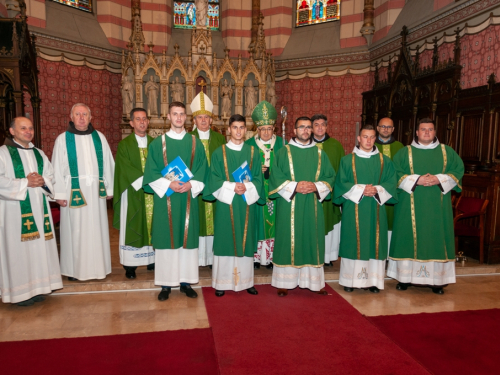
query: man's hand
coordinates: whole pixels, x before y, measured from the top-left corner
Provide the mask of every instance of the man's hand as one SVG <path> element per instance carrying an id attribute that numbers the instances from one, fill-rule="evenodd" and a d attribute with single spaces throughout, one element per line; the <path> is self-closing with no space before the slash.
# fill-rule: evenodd
<path id="1" fill-rule="evenodd" d="M 242 183 L 236 183 L 235 190 L 234 188 L 235 193 L 239 195 L 243 195 L 246 191 L 247 190 L 245 185 Z"/>
<path id="2" fill-rule="evenodd" d="M 33 172 L 34 173 L 30 173 L 27 177 L 28 181 L 28 187 L 33 188 L 40 187 L 46 184 L 42 176 L 37 173 Z"/>
<path id="3" fill-rule="evenodd" d="M 169 188 L 173 190 L 173 191 L 177 193 L 181 192 L 182 185 L 183 183 L 178 181 L 174 181 L 170 183 Z"/>
<path id="4" fill-rule="evenodd" d="M 109 200 L 113 199 L 113 196 L 107 196 L 106 199 Z"/>
<path id="5" fill-rule="evenodd" d="M 67 205 L 67 201 L 65 200 L 56 200 L 56 203 L 60 205 L 62 207 L 66 207 Z"/>
<path id="6" fill-rule="evenodd" d="M 428 173 L 429 174 L 424 175 L 420 177 L 417 183 L 417 185 L 424 186 L 432 186 L 440 184 L 440 182 L 438 178 L 434 175 L 432 175 Z"/>
<path id="7" fill-rule="evenodd" d="M 191 191 L 192 185 L 189 181 L 185 183 L 181 182 L 180 183 L 181 186 L 179 190 L 179 193 L 183 193 Z"/>
<path id="8" fill-rule="evenodd" d="M 296 191 L 297 193 L 306 194 L 312 193 L 316 191 L 317 191 L 316 185 L 314 183 L 306 181 L 301 181 L 297 184 Z"/>
<path id="9" fill-rule="evenodd" d="M 367 184 L 369 185 L 366 185 L 363 194 L 364 196 L 371 197 L 375 196 L 378 192 L 376 188 L 371 184 Z"/>
<path id="10" fill-rule="evenodd" d="M 264 166 L 262 166 L 262 172 L 263 174 L 267 171 L 268 167 Z"/>

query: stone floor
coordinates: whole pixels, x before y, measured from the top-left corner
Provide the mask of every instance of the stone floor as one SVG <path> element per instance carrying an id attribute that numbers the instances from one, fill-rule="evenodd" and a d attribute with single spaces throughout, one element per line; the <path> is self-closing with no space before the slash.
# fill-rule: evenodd
<path id="1" fill-rule="evenodd" d="M 210 327 L 200 286 L 210 286 L 211 270 L 207 267 L 200 267 L 200 283 L 195 287 L 199 295 L 197 299 L 188 299 L 175 288 L 168 301 L 160 302 L 157 299 L 158 288 L 154 286 L 153 278 L 154 274 L 142 267 L 137 270 L 137 279 L 132 281 L 125 278 L 123 269 L 119 263 L 118 250 L 118 231 L 110 227 L 113 271 L 105 280 L 82 282 L 70 282 L 63 276 L 64 288 L 47 297 L 47 300 L 28 307 L 0 303 L 0 341 L 30 340 L 54 338 L 95 336 Z M 411 287 L 406 291 L 395 290 L 396 281 L 387 279 L 384 290 L 377 294 L 362 290 L 356 290 L 352 293 L 346 293 L 338 283 L 339 261 L 332 267 L 325 267 L 325 277 L 331 287 L 363 314 L 370 316 L 500 308 L 500 265 L 479 265 L 477 261 L 469 260 L 463 267 L 457 263 L 457 283 L 446 287 L 444 296 L 433 294 L 429 288 L 419 287 Z M 255 272 L 255 285 L 269 283 L 272 270 L 262 268 Z"/>

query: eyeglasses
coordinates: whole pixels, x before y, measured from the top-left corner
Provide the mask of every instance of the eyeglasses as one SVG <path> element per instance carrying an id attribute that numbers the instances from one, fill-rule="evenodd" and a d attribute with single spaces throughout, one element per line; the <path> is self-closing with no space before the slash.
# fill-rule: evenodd
<path id="1" fill-rule="evenodd" d="M 310 130 L 313 128 L 310 126 L 300 126 L 296 129 L 305 130 Z"/>
<path id="2" fill-rule="evenodd" d="M 258 128 L 259 131 L 264 132 L 272 132 L 275 130 L 272 128 Z"/>
<path id="3" fill-rule="evenodd" d="M 394 127 L 392 126 L 379 125 L 378 127 L 385 130 L 386 129 L 391 129 Z"/>

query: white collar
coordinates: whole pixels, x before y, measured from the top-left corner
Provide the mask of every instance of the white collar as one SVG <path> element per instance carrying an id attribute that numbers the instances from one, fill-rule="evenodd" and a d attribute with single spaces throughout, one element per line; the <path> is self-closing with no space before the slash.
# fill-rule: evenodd
<path id="1" fill-rule="evenodd" d="M 415 140 L 414 139 L 411 145 L 412 146 L 419 149 L 427 149 L 427 150 L 436 148 L 440 143 L 436 137 L 433 141 L 433 142 L 428 145 L 424 145 L 419 143 Z"/>
<path id="2" fill-rule="evenodd" d="M 238 145 L 234 144 L 231 140 L 229 140 L 226 145 L 229 149 L 236 151 L 241 151 L 243 147 L 244 143 L 243 141 L 240 145 Z"/>
<path id="3" fill-rule="evenodd" d="M 138 143 L 139 148 L 146 148 L 147 146 L 147 135 L 143 136 L 145 137 L 140 137 L 140 136 L 134 133 L 135 136 Z"/>
<path id="4" fill-rule="evenodd" d="M 321 139 L 315 138 L 314 133 L 313 135 L 313 139 L 319 141 L 323 141 L 326 137 L 326 132 L 325 134 Z"/>
<path id="5" fill-rule="evenodd" d="M 268 141 L 266 141 L 263 140 L 259 137 L 258 137 L 259 141 L 263 144 L 271 144 L 273 140 L 272 136 Z"/>
<path id="6" fill-rule="evenodd" d="M 311 139 L 309 143 L 305 145 L 301 143 L 297 142 L 295 137 L 294 137 L 290 140 L 289 144 L 302 149 L 314 147 L 316 144 L 316 142 L 315 142 Z"/>
<path id="7" fill-rule="evenodd" d="M 378 148 L 375 146 L 374 145 L 372 151 L 368 152 L 361 150 L 359 146 L 355 146 L 353 150 L 353 153 L 362 158 L 369 158 L 374 155 L 378 154 L 379 152 Z"/>
<path id="8" fill-rule="evenodd" d="M 168 137 L 177 140 L 182 140 L 186 133 L 185 129 L 183 129 L 181 133 L 177 133 L 170 129 L 166 134 Z"/>
<path id="9" fill-rule="evenodd" d="M 205 132 L 200 130 L 199 128 L 196 128 L 197 132 L 198 130 L 199 138 L 202 140 L 208 140 L 210 137 L 210 129 L 209 129 L 206 131 Z"/>

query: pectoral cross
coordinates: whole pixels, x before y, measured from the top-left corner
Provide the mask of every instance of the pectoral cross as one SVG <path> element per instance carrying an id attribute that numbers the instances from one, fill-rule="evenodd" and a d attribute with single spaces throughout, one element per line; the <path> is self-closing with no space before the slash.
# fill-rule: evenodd
<path id="1" fill-rule="evenodd" d="M 26 228 L 29 230 L 31 230 L 31 225 L 35 224 L 33 223 L 35 222 L 31 222 L 28 218 L 27 221 L 23 224 L 28 227 Z"/>
<path id="2" fill-rule="evenodd" d="M 233 275 L 234 273 L 235 286 L 237 285 L 240 279 L 240 278 L 237 271 L 237 267 L 234 267 L 234 270 Z"/>
<path id="3" fill-rule="evenodd" d="M 80 203 L 78 202 L 82 199 L 81 198 L 77 196 L 78 197 L 74 198 L 74 202 L 75 200 L 78 205 Z"/>

